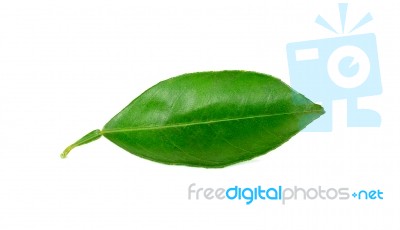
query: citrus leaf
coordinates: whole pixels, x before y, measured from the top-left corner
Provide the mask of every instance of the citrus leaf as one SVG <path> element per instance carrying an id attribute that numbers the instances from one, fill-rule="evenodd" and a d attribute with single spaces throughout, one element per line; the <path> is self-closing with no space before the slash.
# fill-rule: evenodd
<path id="1" fill-rule="evenodd" d="M 161 163 L 211 168 L 218 167 L 223 167 L 260 156 L 276 148 L 284 143 L 306 126 L 324 113 L 323 108 L 292 89 L 280 80 L 269 75 L 246 71 L 221 71 L 217 72 L 202 72 L 186 74 L 163 81 L 150 88 L 134 100 L 106 124 L 102 130 L 94 130 L 67 148 L 61 156 L 65 157 L 72 148 L 96 140 L 102 135 L 127 151 L 140 157 Z"/>

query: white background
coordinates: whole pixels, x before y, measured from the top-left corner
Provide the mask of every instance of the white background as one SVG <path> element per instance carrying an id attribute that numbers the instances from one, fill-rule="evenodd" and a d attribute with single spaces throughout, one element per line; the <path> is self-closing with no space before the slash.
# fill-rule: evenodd
<path id="1" fill-rule="evenodd" d="M 287 43 L 338 36 L 313 23 L 319 13 L 338 29 L 340 24 L 336 1 L 215 1 L 211 0 L 193 1 L 98 1 L 81 0 L 59 1 L 2 1 L 0 8 L 0 229 L 265 229 L 400 229 L 399 138 L 399 37 L 398 33 L 399 7 L 397 1 L 350 1 L 348 21 L 351 26 L 369 11 L 375 20 L 353 33 L 376 33 L 384 94 L 365 100 L 364 104 L 380 112 L 382 119 L 381 128 L 346 128 L 345 100 L 335 103 L 335 127 L 332 133 L 301 133 L 279 148 L 257 159 L 222 169 L 209 169 L 167 166 L 141 159 L 124 151 L 104 138 L 76 149 L 64 161 L 58 157 L 65 147 L 93 129 L 100 128 L 115 114 L 143 91 L 161 80 L 187 72 L 232 69 L 251 70 L 276 75 L 288 83 L 289 79 L 285 47 Z M 283 206 L 278 202 L 257 201 L 247 207 L 243 201 L 213 200 L 188 200 L 187 189 L 190 183 L 196 183 L 197 187 L 262 186 L 347 187 L 354 189 L 381 189 L 384 193 L 384 200 L 366 201 L 292 201 Z"/>

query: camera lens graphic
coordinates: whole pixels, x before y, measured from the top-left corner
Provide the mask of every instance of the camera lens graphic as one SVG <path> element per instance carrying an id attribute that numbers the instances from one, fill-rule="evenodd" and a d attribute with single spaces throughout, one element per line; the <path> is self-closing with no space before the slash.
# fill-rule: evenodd
<path id="1" fill-rule="evenodd" d="M 367 54 L 363 50 L 358 47 L 354 46 L 342 46 L 335 50 L 331 55 L 328 60 L 327 67 L 328 74 L 330 78 L 334 83 L 340 87 L 345 88 L 354 88 L 359 86 L 363 84 L 368 78 L 370 71 L 370 61 Z"/>

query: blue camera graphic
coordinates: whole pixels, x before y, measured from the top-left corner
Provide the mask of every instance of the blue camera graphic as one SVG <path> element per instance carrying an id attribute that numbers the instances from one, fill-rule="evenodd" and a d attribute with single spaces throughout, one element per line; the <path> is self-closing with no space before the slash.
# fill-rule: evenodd
<path id="1" fill-rule="evenodd" d="M 381 122 L 380 115 L 375 110 L 357 108 L 357 98 L 382 94 L 382 90 L 378 58 L 376 42 L 376 38 L 374 34 L 368 34 L 354 35 L 291 43 L 287 44 L 287 54 L 291 84 L 293 88 L 303 93 L 312 100 L 322 104 L 325 109 L 326 113 L 306 128 L 306 131 L 312 131 L 327 132 L 332 130 L 332 100 L 347 99 L 347 127 L 379 127 Z M 339 8 L 342 21 L 342 29 L 344 32 L 344 26 L 347 4 L 339 4 Z M 328 29 L 336 32 L 322 17 L 318 16 L 316 22 Z M 356 29 L 372 19 L 371 15 L 367 14 L 351 31 Z"/>

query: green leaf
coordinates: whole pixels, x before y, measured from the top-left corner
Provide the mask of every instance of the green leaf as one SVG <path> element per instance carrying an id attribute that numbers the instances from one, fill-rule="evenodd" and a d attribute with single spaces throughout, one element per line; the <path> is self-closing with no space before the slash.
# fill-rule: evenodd
<path id="1" fill-rule="evenodd" d="M 323 108 L 292 89 L 280 80 L 269 75 L 254 72 L 242 71 L 222 71 L 218 72 L 202 72 L 186 74 L 160 82 L 143 93 L 109 121 L 101 131 L 97 130 L 91 132 L 66 149 L 62 155 L 64 158 L 72 148 L 93 141 L 102 135 L 127 151 L 140 157 L 165 164 L 183 165 L 208 168 L 223 167 L 254 158 L 278 147 L 288 140 L 306 126 L 324 113 Z"/>

